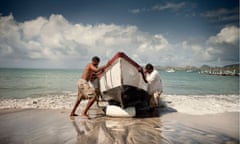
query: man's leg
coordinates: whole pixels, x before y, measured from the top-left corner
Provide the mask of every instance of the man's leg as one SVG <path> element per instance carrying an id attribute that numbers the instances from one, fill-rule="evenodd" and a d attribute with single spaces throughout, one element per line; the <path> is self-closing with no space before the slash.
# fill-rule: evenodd
<path id="1" fill-rule="evenodd" d="M 156 108 L 158 103 L 157 100 L 157 96 L 154 92 L 154 94 L 150 95 L 151 96 L 150 101 L 150 107 L 152 108 Z"/>
<path id="2" fill-rule="evenodd" d="M 153 96 L 154 96 L 154 100 L 157 108 L 158 107 L 160 106 L 160 98 L 161 92 L 157 92 L 159 91 L 155 92 Z"/>
<path id="3" fill-rule="evenodd" d="M 96 91 L 96 97 L 97 105 L 98 105 L 100 100 L 103 100 L 103 98 L 101 94 L 99 89 L 94 90 Z"/>
<path id="4" fill-rule="evenodd" d="M 155 97 L 154 97 L 156 101 L 157 107 L 163 107 L 161 108 L 166 107 L 166 104 L 162 101 L 160 95 L 161 97 L 162 92 L 156 92 L 155 95 Z"/>
<path id="5" fill-rule="evenodd" d="M 96 99 L 96 96 L 92 97 L 94 98 L 89 99 L 89 100 L 83 112 L 82 111 L 82 116 L 87 116 L 88 117 L 87 113 L 91 106 L 92 106 Z"/>
<path id="6" fill-rule="evenodd" d="M 75 112 L 82 99 L 82 94 L 78 88 L 78 96 L 74 106 L 70 114 L 70 116 L 77 116 L 77 114 L 75 114 Z"/>

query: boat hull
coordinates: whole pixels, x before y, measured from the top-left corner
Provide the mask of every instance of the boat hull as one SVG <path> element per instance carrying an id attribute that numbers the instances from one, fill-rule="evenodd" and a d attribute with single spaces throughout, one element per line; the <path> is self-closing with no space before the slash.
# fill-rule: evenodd
<path id="1" fill-rule="evenodd" d="M 143 90 L 133 86 L 123 85 L 124 86 L 119 86 L 108 90 L 103 92 L 103 98 L 108 101 L 110 105 L 117 105 L 123 108 L 134 106 L 137 107 L 148 106 L 149 98 L 149 97 L 146 91 Z"/>
<path id="2" fill-rule="evenodd" d="M 110 61 L 110 66 L 106 68 L 104 73 L 100 76 L 100 91 L 102 95 L 103 99 L 109 101 L 109 104 L 117 105 L 123 108 L 129 107 L 132 106 L 138 107 L 139 106 L 148 106 L 149 98 L 147 91 L 147 86 L 148 86 L 143 79 L 142 75 L 138 70 L 140 66 L 124 54 L 122 53 L 117 53 Z"/>

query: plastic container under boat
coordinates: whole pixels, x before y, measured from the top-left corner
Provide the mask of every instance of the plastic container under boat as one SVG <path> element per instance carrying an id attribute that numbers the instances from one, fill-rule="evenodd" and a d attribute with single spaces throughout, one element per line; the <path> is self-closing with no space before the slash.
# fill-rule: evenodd
<path id="1" fill-rule="evenodd" d="M 116 117 L 132 117 L 136 116 L 136 111 L 135 107 L 128 107 L 124 109 L 121 108 L 121 107 L 113 105 L 108 105 L 106 108 L 106 114 L 107 116 Z"/>

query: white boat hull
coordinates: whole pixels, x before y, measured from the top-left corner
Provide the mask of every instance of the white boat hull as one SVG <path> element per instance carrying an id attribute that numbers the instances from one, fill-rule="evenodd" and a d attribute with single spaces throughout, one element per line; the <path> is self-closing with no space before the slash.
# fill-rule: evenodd
<path id="1" fill-rule="evenodd" d="M 107 116 L 116 117 L 132 117 L 136 116 L 136 111 L 135 107 L 130 107 L 123 109 L 117 106 L 111 105 L 110 105 L 106 107 L 106 114 Z"/>
<path id="2" fill-rule="evenodd" d="M 135 106 L 141 103 L 146 103 L 147 106 L 149 98 L 147 92 L 148 85 L 144 81 L 141 73 L 138 71 L 139 65 L 122 53 L 119 53 L 110 61 L 111 65 L 105 69 L 105 71 L 100 77 L 100 91 L 104 99 L 108 101 L 113 102 L 113 104 L 118 105 L 123 108 L 125 108 L 131 106 Z"/>

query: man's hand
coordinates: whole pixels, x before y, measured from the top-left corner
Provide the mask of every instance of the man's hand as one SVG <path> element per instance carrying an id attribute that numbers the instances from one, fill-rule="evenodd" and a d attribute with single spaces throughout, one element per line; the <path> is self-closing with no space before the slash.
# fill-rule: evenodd
<path id="1" fill-rule="evenodd" d="M 142 67 L 138 67 L 138 72 L 143 72 L 143 68 Z"/>
<path id="2" fill-rule="evenodd" d="M 142 67 L 138 67 L 138 72 L 139 72 L 142 74 L 143 80 L 146 82 L 144 83 L 148 83 L 148 81 L 147 81 L 144 73 L 144 69 Z"/>

